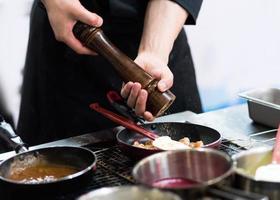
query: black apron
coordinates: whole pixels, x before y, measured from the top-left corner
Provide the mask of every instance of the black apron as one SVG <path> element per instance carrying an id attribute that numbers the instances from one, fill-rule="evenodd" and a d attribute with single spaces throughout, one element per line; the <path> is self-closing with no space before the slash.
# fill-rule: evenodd
<path id="1" fill-rule="evenodd" d="M 19 134 L 26 143 L 33 145 L 91 132 L 116 126 L 116 125 L 99 114 L 89 109 L 89 104 L 93 102 L 98 102 L 105 107 L 111 108 L 106 98 L 106 93 L 110 90 L 120 91 L 122 82 L 110 64 L 102 56 L 92 56 L 78 55 L 63 43 L 56 41 L 48 20 L 47 13 L 36 0 L 31 14 L 30 33 L 23 80 L 21 106 L 19 120 L 17 129 Z M 101 15 L 104 19 L 104 23 L 103 27 L 105 33 L 116 46 L 133 59 L 136 57 L 142 31 L 144 15 L 146 3 L 139 4 L 139 6 L 134 7 L 130 3 L 131 8 L 142 10 L 142 12 L 130 12 L 128 17 L 125 16 L 125 9 L 122 4 L 113 4 L 114 1 L 106 1 L 102 0 L 98 2 L 94 1 L 84 1 L 84 6 L 89 9 Z M 185 32 L 182 30 L 175 42 L 174 47 L 170 55 L 169 66 L 174 75 L 174 86 L 170 89 L 177 97 L 175 101 L 166 114 L 189 110 L 196 112 L 201 112 L 201 105 L 195 77 L 193 63 Z M 123 14 L 118 17 L 114 17 L 116 9 L 122 10 Z"/>

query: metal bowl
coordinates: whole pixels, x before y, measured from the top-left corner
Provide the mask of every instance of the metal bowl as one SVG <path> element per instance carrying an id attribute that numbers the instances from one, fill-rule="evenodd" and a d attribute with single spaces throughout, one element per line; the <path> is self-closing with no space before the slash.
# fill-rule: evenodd
<path id="1" fill-rule="evenodd" d="M 280 183 L 277 182 L 261 181 L 256 180 L 254 176 L 257 168 L 263 165 L 266 165 L 272 162 L 272 153 L 273 147 L 260 147 L 244 151 L 234 155 L 232 158 L 234 163 L 234 168 L 236 173 L 235 178 L 235 186 L 246 191 L 254 192 L 266 195 L 272 200 L 276 200 L 280 199 Z"/>
<path id="2" fill-rule="evenodd" d="M 195 195 L 203 193 L 207 188 L 209 186 L 220 183 L 233 173 L 233 164 L 231 158 L 226 154 L 220 151 L 213 149 L 202 149 L 193 150 L 167 151 L 155 154 L 144 159 L 137 163 L 133 169 L 133 177 L 137 182 L 146 186 L 159 188 L 173 191 L 185 197 L 194 197 Z"/>
<path id="3" fill-rule="evenodd" d="M 83 195 L 78 198 L 78 200 L 125 200 L 123 199 L 139 200 L 181 200 L 181 198 L 175 194 L 171 193 L 172 192 L 161 191 L 157 189 L 145 188 L 146 187 L 136 186 L 118 186 L 116 187 L 107 187 L 95 190 Z"/>

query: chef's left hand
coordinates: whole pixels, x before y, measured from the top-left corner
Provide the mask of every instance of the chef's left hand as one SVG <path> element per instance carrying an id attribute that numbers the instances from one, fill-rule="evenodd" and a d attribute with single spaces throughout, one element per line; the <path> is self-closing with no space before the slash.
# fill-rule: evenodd
<path id="1" fill-rule="evenodd" d="M 135 60 L 135 62 L 147 72 L 158 80 L 159 80 L 157 88 L 162 92 L 167 90 L 172 87 L 173 83 L 173 75 L 168 66 L 167 65 L 167 60 L 160 57 L 151 53 L 143 52 L 139 54 Z M 138 116 L 142 116 L 145 120 L 150 121 L 154 121 L 154 116 L 148 111 L 146 111 L 146 105 L 148 94 L 146 90 L 141 88 L 141 84 L 139 83 L 127 82 L 123 87 L 121 91 L 121 96 L 127 100 L 127 105 L 132 108 L 134 108 L 135 112 Z"/>

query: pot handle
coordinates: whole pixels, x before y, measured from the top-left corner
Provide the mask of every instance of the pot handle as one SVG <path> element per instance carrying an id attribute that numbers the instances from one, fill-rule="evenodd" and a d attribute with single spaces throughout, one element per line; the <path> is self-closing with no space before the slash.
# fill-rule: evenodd
<path id="1" fill-rule="evenodd" d="M 24 142 L 21 139 L 14 131 L 12 127 L 9 123 L 5 122 L 4 118 L 0 115 L 0 138 L 10 145 L 17 153 L 24 152 L 28 150 L 28 148 Z"/>
<path id="2" fill-rule="evenodd" d="M 211 188 L 207 190 L 207 193 L 212 196 L 221 198 L 227 200 L 237 200 L 235 199 L 242 200 L 268 200 L 270 199 L 266 196 L 261 194 L 249 192 L 226 186 L 216 186 L 218 187 Z"/>

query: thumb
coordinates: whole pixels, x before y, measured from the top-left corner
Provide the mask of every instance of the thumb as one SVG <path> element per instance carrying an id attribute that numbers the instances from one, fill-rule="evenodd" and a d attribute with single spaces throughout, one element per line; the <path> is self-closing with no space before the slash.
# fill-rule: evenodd
<path id="1" fill-rule="evenodd" d="M 75 11 L 74 15 L 76 18 L 82 22 L 87 24 L 90 25 L 94 26 L 99 27 L 103 24 L 103 19 L 98 15 L 89 11 L 81 5 L 80 4 L 80 8 Z"/>
<path id="2" fill-rule="evenodd" d="M 174 80 L 173 74 L 167 66 L 165 69 L 162 69 L 161 78 L 159 82 L 158 81 L 158 86 L 159 90 L 163 92 L 167 90 L 172 87 L 173 83 L 173 78 Z"/>

